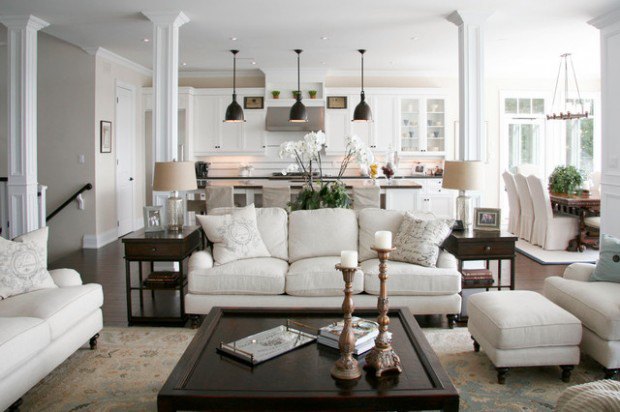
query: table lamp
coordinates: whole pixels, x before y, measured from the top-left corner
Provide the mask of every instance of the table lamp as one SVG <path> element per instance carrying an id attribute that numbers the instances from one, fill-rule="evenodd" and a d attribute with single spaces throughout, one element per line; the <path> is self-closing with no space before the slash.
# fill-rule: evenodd
<path id="1" fill-rule="evenodd" d="M 169 230 L 176 231 L 182 230 L 184 223 L 184 213 L 183 198 L 179 197 L 178 191 L 197 190 L 197 183 L 194 162 L 176 162 L 156 162 L 154 172 L 153 191 L 171 191 L 170 196 L 167 200 L 165 209 L 167 218 L 167 226 Z"/>
<path id="2" fill-rule="evenodd" d="M 483 178 L 484 164 L 478 161 L 445 161 L 442 187 L 448 189 L 454 189 L 459 190 L 459 195 L 456 200 L 456 219 L 462 221 L 465 229 L 469 230 L 472 225 L 473 212 L 471 199 L 466 193 L 467 190 L 482 190 L 484 186 Z"/>

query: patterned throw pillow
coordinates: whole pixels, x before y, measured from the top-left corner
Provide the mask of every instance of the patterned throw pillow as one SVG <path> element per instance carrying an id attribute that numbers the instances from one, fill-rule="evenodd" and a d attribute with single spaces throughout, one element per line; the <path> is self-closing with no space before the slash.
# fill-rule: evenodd
<path id="1" fill-rule="evenodd" d="M 208 239 L 214 244 L 213 249 L 213 256 L 216 264 L 223 264 L 242 259 L 271 256 L 262 239 L 257 226 L 256 212 L 253 203 L 247 207 L 233 210 L 231 214 L 221 215 L 206 215 L 197 217 Z"/>
<path id="2" fill-rule="evenodd" d="M 436 267 L 436 263 L 439 255 L 439 247 L 450 234 L 454 220 L 442 218 L 430 219 L 417 219 L 411 213 L 407 212 L 396 236 L 394 242 L 395 251 L 391 253 L 390 258 L 392 260 L 410 263 L 428 267 Z"/>
<path id="3" fill-rule="evenodd" d="M 594 271 L 589 281 L 620 282 L 620 239 L 614 237 L 606 234 L 602 234 L 599 258 Z"/>
<path id="4" fill-rule="evenodd" d="M 15 242 L 0 238 L 0 300 L 16 295 L 40 289 L 57 287 L 47 269 L 47 227 L 21 236 Z"/>

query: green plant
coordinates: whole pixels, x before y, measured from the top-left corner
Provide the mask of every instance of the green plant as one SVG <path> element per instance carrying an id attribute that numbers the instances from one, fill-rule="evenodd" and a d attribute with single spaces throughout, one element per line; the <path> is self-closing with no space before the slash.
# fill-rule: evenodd
<path id="1" fill-rule="evenodd" d="M 279 96 L 281 92 L 278 90 L 273 90 L 272 92 L 271 90 L 272 97 L 275 99 L 279 98 Z"/>
<path id="2" fill-rule="evenodd" d="M 305 185 L 298 195 L 296 200 L 289 203 L 292 211 L 299 210 L 308 210 L 324 208 L 349 208 L 351 203 L 349 195 L 343 182 L 339 181 L 335 181 L 322 184 L 317 191 L 312 185 Z"/>
<path id="3" fill-rule="evenodd" d="M 309 97 L 313 99 L 316 98 L 318 92 L 315 90 L 309 90 L 308 93 Z"/>
<path id="4" fill-rule="evenodd" d="M 582 184 L 585 178 L 583 171 L 579 170 L 573 166 L 557 166 L 553 171 L 549 178 L 549 185 L 551 192 L 573 194 Z"/>
<path id="5" fill-rule="evenodd" d="M 293 91 L 292 92 L 293 98 L 295 98 L 295 99 L 299 96 L 297 95 L 302 95 L 300 94 L 302 93 L 296 90 L 295 90 Z"/>

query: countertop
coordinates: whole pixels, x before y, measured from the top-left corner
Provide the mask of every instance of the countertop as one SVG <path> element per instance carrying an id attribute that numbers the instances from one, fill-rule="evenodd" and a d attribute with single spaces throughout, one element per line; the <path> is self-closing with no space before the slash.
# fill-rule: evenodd
<path id="1" fill-rule="evenodd" d="M 232 186 L 239 189 L 261 189 L 266 186 L 271 187 L 278 187 L 287 186 L 293 189 L 298 189 L 302 188 L 304 182 L 300 180 L 284 180 L 280 179 L 276 180 L 270 180 L 252 178 L 250 179 L 242 179 L 236 178 L 236 180 L 228 179 L 199 179 L 199 188 L 203 188 L 206 186 Z M 378 185 L 381 189 L 421 189 L 422 187 L 419 183 L 412 179 L 395 179 L 390 182 L 385 179 L 376 180 Z M 363 179 L 351 179 L 347 178 L 342 180 L 345 184 L 347 188 L 360 187 L 367 187 L 371 185 L 371 181 L 367 178 Z"/>
<path id="2" fill-rule="evenodd" d="M 246 179 L 253 180 L 258 180 L 293 181 L 301 179 L 299 176 L 253 176 Z M 415 175 L 401 176 L 394 176 L 393 180 L 402 179 L 440 179 L 444 177 L 441 175 L 413 174 Z M 239 176 L 218 176 L 216 177 L 209 177 L 205 179 L 196 179 L 200 182 L 203 181 L 226 180 L 247 180 Z M 369 180 L 369 178 L 365 176 L 345 176 L 342 180 Z M 381 176 L 376 179 L 379 181 L 385 180 L 385 177 Z M 335 177 L 327 176 L 328 179 L 335 179 Z"/>

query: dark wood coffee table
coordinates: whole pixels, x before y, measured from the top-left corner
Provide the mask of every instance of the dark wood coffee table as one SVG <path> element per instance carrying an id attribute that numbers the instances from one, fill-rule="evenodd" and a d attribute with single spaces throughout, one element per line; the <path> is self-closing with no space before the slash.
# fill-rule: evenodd
<path id="1" fill-rule="evenodd" d="M 364 372 L 359 381 L 337 382 L 330 375 L 330 368 L 339 357 L 338 351 L 315 343 L 297 349 L 253 367 L 216 352 L 216 348 L 221 341 L 230 342 L 261 331 L 285 324 L 289 318 L 318 328 L 343 317 L 337 310 L 311 309 L 231 309 L 213 308 L 205 320 L 158 395 L 158 411 L 195 410 L 289 410 L 317 411 L 322 410 L 400 410 L 404 411 L 438 409 L 457 412 L 459 405 L 459 395 L 413 316 L 405 309 L 390 309 L 390 329 L 393 333 L 393 347 L 400 356 L 403 372 L 399 375 L 377 378 L 371 373 Z M 355 315 L 367 318 L 376 318 L 377 310 L 356 310 Z M 360 357 L 360 367 L 365 361 Z"/>

